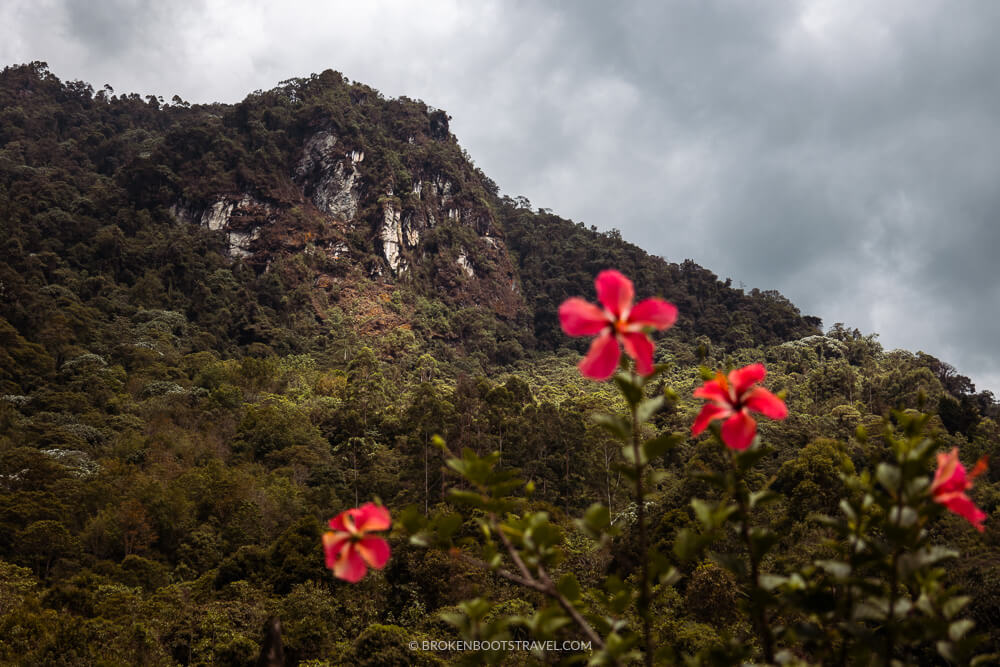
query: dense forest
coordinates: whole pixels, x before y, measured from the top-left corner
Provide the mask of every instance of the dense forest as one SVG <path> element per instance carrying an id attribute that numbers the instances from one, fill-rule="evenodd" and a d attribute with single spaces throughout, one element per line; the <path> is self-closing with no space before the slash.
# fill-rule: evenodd
<path id="1" fill-rule="evenodd" d="M 876 336 L 838 323 L 827 329 L 776 292 L 738 289 L 690 260 L 676 263 L 650 255 L 619 236 L 534 208 L 525 198 L 505 196 L 458 145 L 445 112 L 408 98 L 390 99 L 331 70 L 252 93 L 237 105 L 195 105 L 63 82 L 38 62 L 3 69 L 0 80 L 0 663 L 29 665 L 252 664 L 261 652 L 267 619 L 277 617 L 287 664 L 452 664 L 461 653 L 408 650 L 411 641 L 458 639 L 470 598 L 490 600 L 494 614 L 528 617 L 543 607 L 542 596 L 483 572 L 448 549 L 427 549 L 394 529 L 387 567 L 352 585 L 336 579 L 325 566 L 321 540 L 328 518 L 376 498 L 396 515 L 451 516 L 453 493 L 469 485 L 445 459 L 464 449 L 528 481 L 532 511 L 545 511 L 568 543 L 562 565 L 584 582 L 635 577 L 640 550 L 633 530 L 636 506 L 616 441 L 591 414 L 628 407 L 613 385 L 584 379 L 575 368 L 589 341 L 564 335 L 557 311 L 570 296 L 593 299 L 595 275 L 611 267 L 633 279 L 639 297 L 660 296 L 678 307 L 678 323 L 656 339 L 657 391 L 674 397 L 651 417 L 651 433 L 688 433 L 702 403 L 692 395 L 704 380 L 699 369 L 767 364 L 767 387 L 785 398 L 789 418 L 759 424 L 770 449 L 757 465 L 777 497 L 766 519 L 780 539 L 770 557 L 776 563 L 802 564 L 828 548 L 818 514 L 835 514 L 849 476 L 888 458 L 884 427 L 920 410 L 931 415 L 924 428 L 940 452 L 957 448 L 967 465 L 1000 449 L 1000 406 L 947 363 L 921 352 L 883 349 Z M 750 633 L 728 575 L 708 553 L 685 559 L 666 547 L 679 576 L 657 608 L 657 634 L 679 655 L 698 656 Z M 926 533 L 962 554 L 947 565 L 947 583 L 971 597 L 966 609 L 985 650 L 1000 651 L 1000 466 L 977 479 L 973 498 L 988 517 L 982 535 L 954 514 L 935 516 Z M 688 499 L 710 493 L 697 475 L 719 453 L 690 436 L 649 463 L 657 473 L 646 502 L 651 544 L 668 545 L 699 521 Z M 588 542 L 577 518 L 599 501 L 620 531 L 611 539 Z M 510 664 L 549 664 L 572 656 L 523 652 L 493 658 Z M 519 639 L 533 636 L 527 621 L 510 631 Z M 472 520 L 450 532 L 475 534 Z"/>

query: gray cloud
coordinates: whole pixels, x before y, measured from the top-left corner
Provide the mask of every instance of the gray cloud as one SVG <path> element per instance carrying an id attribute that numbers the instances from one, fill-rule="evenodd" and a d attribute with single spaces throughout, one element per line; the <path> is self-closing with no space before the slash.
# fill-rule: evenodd
<path id="1" fill-rule="evenodd" d="M 278 80 L 333 68 L 390 94 L 420 98 L 453 114 L 452 128 L 475 160 L 507 192 L 604 229 L 618 227 L 626 238 L 673 261 L 692 258 L 725 277 L 785 293 L 805 311 L 881 334 L 884 343 L 939 355 L 984 387 L 999 390 L 1000 288 L 993 255 L 1000 246 L 1000 226 L 994 223 L 1000 201 L 1000 139 L 995 120 L 1000 107 L 1000 43 L 994 36 L 1000 5 L 992 2 L 802 0 L 781 2 L 552 2 L 314 3 L 289 7 L 263 3 L 210 3 L 13 2 L 0 10 L 0 61 L 47 60 L 58 76 L 197 101 L 236 101 L 253 89 L 272 87 Z"/>

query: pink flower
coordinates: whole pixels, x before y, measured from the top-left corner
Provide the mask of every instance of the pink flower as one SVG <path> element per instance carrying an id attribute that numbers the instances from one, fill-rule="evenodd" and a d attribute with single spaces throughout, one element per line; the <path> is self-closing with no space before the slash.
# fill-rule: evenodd
<path id="1" fill-rule="evenodd" d="M 712 401 L 702 407 L 692 426 L 692 434 L 696 436 L 706 429 L 710 422 L 717 419 L 725 419 L 721 432 L 723 441 L 730 449 L 745 450 L 752 442 L 756 433 L 756 421 L 750 416 L 751 412 L 761 413 L 770 418 L 780 420 L 787 417 L 787 407 L 782 400 L 764 388 L 755 385 L 765 379 L 766 369 L 762 364 L 758 363 L 728 372 L 728 378 L 719 372 L 715 380 L 705 382 L 702 386 L 694 391 L 694 396 Z"/>
<path id="2" fill-rule="evenodd" d="M 584 376 L 596 380 L 605 380 L 613 374 L 619 362 L 621 352 L 619 343 L 636 363 L 637 370 L 643 376 L 653 372 L 653 343 L 645 331 L 649 328 L 663 330 L 673 325 L 677 317 L 677 308 L 665 300 L 654 298 L 646 299 L 633 306 L 634 284 L 617 270 L 604 270 L 596 277 L 595 284 L 598 298 L 604 309 L 577 297 L 566 299 L 559 308 L 559 317 L 564 332 L 572 336 L 597 335 L 578 367 Z"/>
<path id="3" fill-rule="evenodd" d="M 986 457 L 980 458 L 969 477 L 958 457 L 958 448 L 954 447 L 949 453 L 937 453 L 938 466 L 931 487 L 933 500 L 944 505 L 948 510 L 965 518 L 980 532 L 984 531 L 983 520 L 988 516 L 977 508 L 965 492 L 973 486 L 973 480 L 987 469 Z"/>
<path id="4" fill-rule="evenodd" d="M 390 514 L 386 508 L 369 503 L 362 506 L 344 511 L 328 522 L 334 532 L 325 532 L 322 538 L 327 567 L 331 569 L 336 577 L 355 583 L 364 577 L 368 566 L 381 570 L 389 559 L 390 551 L 388 543 L 382 537 L 367 535 L 371 531 L 387 530 L 391 524 Z"/>

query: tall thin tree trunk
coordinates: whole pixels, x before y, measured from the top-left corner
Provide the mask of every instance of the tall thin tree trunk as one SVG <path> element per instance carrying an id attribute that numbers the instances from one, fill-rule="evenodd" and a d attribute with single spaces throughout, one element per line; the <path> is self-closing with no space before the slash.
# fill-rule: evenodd
<path id="1" fill-rule="evenodd" d="M 359 506 L 358 476 L 357 451 L 357 441 L 355 438 L 352 448 L 352 462 L 354 474 L 354 485 L 355 507 Z"/>
<path id="2" fill-rule="evenodd" d="M 569 480 L 570 464 L 569 447 L 564 445 L 564 486 L 565 490 L 564 495 L 564 508 L 566 513 L 569 514 L 569 501 L 570 495 Z"/>

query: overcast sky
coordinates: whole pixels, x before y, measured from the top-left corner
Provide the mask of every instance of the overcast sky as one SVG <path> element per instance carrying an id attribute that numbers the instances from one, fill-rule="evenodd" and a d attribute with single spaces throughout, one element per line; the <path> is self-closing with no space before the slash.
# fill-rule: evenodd
<path id="1" fill-rule="evenodd" d="M 923 350 L 951 363 L 978 385 L 1000 394 L 1000 292 L 996 256 L 1000 249 L 1000 1 L 910 0 L 559 2 L 387 2 L 371 0 L 299 2 L 156 2 L 152 0 L 5 0 L 0 6 L 0 64 L 45 60 L 57 77 L 112 85 L 116 91 L 181 97 L 191 102 L 238 101 L 251 91 L 331 68 L 390 95 L 418 98 L 453 115 L 452 130 L 479 166 L 509 195 L 526 195 L 535 205 L 603 229 L 619 228 L 625 238 L 674 262 L 690 258 L 738 284 L 781 291 L 807 313 L 879 334 L 885 347 Z"/>

